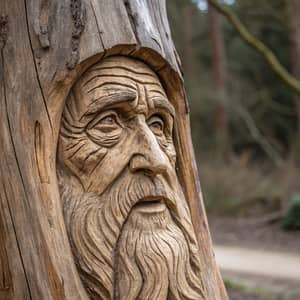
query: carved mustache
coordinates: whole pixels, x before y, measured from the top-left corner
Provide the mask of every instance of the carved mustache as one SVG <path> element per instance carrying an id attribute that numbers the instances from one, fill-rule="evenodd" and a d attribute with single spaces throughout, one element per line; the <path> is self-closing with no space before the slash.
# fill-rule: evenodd
<path id="1" fill-rule="evenodd" d="M 127 206 L 127 213 L 134 207 L 145 204 L 150 204 L 164 203 L 167 207 L 167 208 L 173 212 L 177 212 L 177 206 L 175 194 L 177 191 L 171 188 L 164 178 L 161 176 L 157 176 L 153 178 L 139 174 L 140 175 L 127 175 L 132 178 L 128 178 L 128 187 L 123 191 L 128 195 L 123 199 L 130 199 L 130 207 Z M 122 189 L 120 186 L 120 190 Z"/>

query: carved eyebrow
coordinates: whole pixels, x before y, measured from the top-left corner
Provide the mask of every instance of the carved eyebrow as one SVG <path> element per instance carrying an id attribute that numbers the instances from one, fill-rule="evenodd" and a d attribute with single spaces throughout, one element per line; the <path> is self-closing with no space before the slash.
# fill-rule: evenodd
<path id="1" fill-rule="evenodd" d="M 110 85 L 108 86 L 114 85 L 121 86 L 125 88 L 134 89 L 135 89 L 135 86 L 128 84 L 122 83 L 124 82 L 112 81 L 107 81 L 109 82 L 104 82 L 91 88 L 88 91 L 87 89 L 87 93 L 90 93 L 97 89 L 102 87 L 106 85 Z M 85 87 L 85 85 L 89 82 L 87 82 L 82 86 Z"/>
<path id="2" fill-rule="evenodd" d="M 165 99 L 156 98 L 152 99 L 153 104 L 155 108 L 166 110 L 169 113 L 174 117 L 175 117 L 175 109 L 173 105 L 167 100 Z"/>
<path id="3" fill-rule="evenodd" d="M 136 92 L 132 91 L 119 91 L 110 95 L 106 95 L 93 100 L 88 106 L 87 110 L 82 117 L 92 114 L 93 114 L 99 111 L 108 106 L 111 106 L 117 104 L 131 102 L 135 100 L 137 96 Z"/>

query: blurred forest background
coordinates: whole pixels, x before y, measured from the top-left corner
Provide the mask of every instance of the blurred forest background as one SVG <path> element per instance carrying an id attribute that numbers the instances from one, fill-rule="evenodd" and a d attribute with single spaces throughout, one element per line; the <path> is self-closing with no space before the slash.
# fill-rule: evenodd
<path id="1" fill-rule="evenodd" d="M 172 34 L 183 65 L 186 89 L 190 107 L 193 139 L 206 206 L 210 212 L 225 214 L 262 215 L 285 210 L 291 198 L 299 198 L 300 188 L 299 173 L 300 155 L 300 97 L 276 75 L 260 55 L 246 44 L 228 21 L 214 10 L 203 0 L 167 0 L 169 18 Z M 296 0 L 223 0 L 223 5 L 229 7 L 241 20 L 248 30 L 270 48 L 285 68 L 300 78 L 300 1 Z M 291 5 L 298 5 L 298 10 Z"/>
<path id="2" fill-rule="evenodd" d="M 300 300 L 299 273 L 295 273 L 291 281 L 292 268 L 296 271 L 300 269 L 300 167 L 300 82 L 295 81 L 298 85 L 298 93 L 275 73 L 271 67 L 259 53 L 244 42 L 236 30 L 228 20 L 204 0 L 167 0 L 168 12 L 173 39 L 182 61 L 187 95 L 189 101 L 193 140 L 204 198 L 209 217 L 209 222 L 218 262 L 221 268 L 226 286 L 231 300 Z M 300 0 L 219 0 L 219 4 L 229 9 L 239 18 L 246 29 L 269 48 L 289 74 L 300 80 Z M 252 267 L 252 271 L 241 273 L 235 271 L 248 264 Z M 279 280 L 275 280 L 275 270 L 285 270 L 288 278 L 284 278 L 283 274 L 278 272 Z M 278 254 L 279 261 L 271 257 L 274 251 Z M 235 253 L 232 257 L 228 257 L 228 253 Z M 224 258 L 219 261 L 219 255 Z"/>

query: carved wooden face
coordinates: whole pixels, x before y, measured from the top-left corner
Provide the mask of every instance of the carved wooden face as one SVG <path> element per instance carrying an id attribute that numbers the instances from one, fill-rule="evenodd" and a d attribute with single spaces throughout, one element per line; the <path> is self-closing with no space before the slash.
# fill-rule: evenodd
<path id="1" fill-rule="evenodd" d="M 59 153 L 63 162 L 77 177 L 86 191 L 91 191 L 100 194 L 112 183 L 125 167 L 129 167 L 131 172 L 143 172 L 153 176 L 157 174 L 166 174 L 168 169 L 174 168 L 175 158 L 175 152 L 172 138 L 174 109 L 168 100 L 159 80 L 155 74 L 142 63 L 122 58 L 114 58 L 107 61 L 98 67 L 96 66 L 89 71 L 88 75 L 78 82 L 71 94 L 63 115 Z M 131 63 L 128 67 L 128 61 Z"/>
<path id="2" fill-rule="evenodd" d="M 62 119 L 58 151 L 58 177 L 66 224 L 76 264 L 85 287 L 93 299 L 202 299 L 202 288 L 199 281 L 200 264 L 198 258 L 198 249 L 187 203 L 176 175 L 175 166 L 176 155 L 173 140 L 173 127 L 175 112 L 156 74 L 142 62 L 123 57 L 111 57 L 89 69 L 74 86 L 67 100 Z"/>

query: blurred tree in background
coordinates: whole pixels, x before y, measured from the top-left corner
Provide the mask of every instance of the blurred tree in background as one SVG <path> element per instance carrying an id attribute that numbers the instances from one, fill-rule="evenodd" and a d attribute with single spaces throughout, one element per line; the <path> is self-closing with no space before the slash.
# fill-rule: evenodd
<path id="1" fill-rule="evenodd" d="M 300 80 L 300 20 L 299 16 L 300 12 L 300 1 L 296 0 L 292 0 L 288 1 L 286 0 L 286 9 L 288 24 L 290 43 L 290 50 L 292 71 L 297 79 Z M 295 101 L 297 117 L 297 130 L 295 139 L 294 146 L 292 153 L 293 159 L 298 163 L 300 162 L 300 158 L 298 154 L 300 151 L 300 96 L 298 93 L 295 97 Z"/>
<path id="2" fill-rule="evenodd" d="M 204 0 L 169 0 L 167 3 L 172 33 L 183 64 L 187 93 L 191 109 L 192 132 L 196 154 L 198 158 L 200 175 L 207 203 L 209 208 L 222 210 L 256 205 L 265 206 L 266 210 L 279 209 L 287 203 L 287 198 L 300 191 L 297 167 L 300 161 L 300 97 L 280 79 L 258 53 L 245 44 L 232 26 L 223 18 L 210 8 L 206 10 Z M 248 30 L 272 50 L 282 64 L 300 80 L 300 0 L 226 0 L 222 5 L 228 5 L 239 17 Z"/>
<path id="3" fill-rule="evenodd" d="M 220 159 L 228 160 L 231 154 L 231 143 L 227 109 L 228 105 L 228 101 L 226 87 L 226 82 L 227 78 L 226 73 L 224 39 L 221 21 L 221 17 L 214 7 L 208 5 L 209 36 L 210 36 L 212 58 L 211 59 L 213 75 L 214 99 L 214 131 L 215 147 L 217 151 L 215 151 L 217 158 Z"/>

